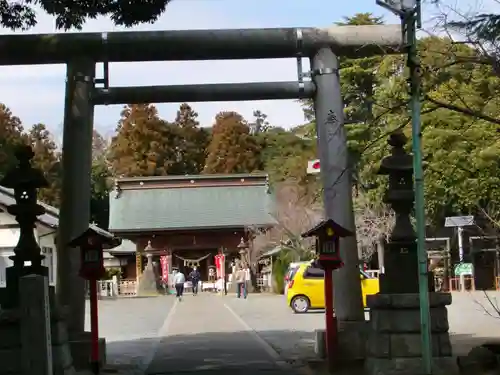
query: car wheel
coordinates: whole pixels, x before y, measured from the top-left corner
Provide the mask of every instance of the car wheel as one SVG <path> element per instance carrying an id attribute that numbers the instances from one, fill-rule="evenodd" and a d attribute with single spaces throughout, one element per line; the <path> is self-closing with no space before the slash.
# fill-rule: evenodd
<path id="1" fill-rule="evenodd" d="M 292 298 L 290 305 L 292 309 L 295 313 L 305 313 L 309 310 L 310 306 L 310 302 L 308 298 L 307 297 L 302 295 L 299 295 Z"/>

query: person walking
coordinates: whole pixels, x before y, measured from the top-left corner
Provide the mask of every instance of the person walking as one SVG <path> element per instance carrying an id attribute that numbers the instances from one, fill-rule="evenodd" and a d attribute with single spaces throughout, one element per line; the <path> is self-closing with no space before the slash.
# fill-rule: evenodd
<path id="1" fill-rule="evenodd" d="M 192 288 L 193 294 L 194 296 L 198 294 L 198 289 L 199 283 L 201 279 L 201 275 L 196 266 L 195 266 L 188 276 L 192 284 Z"/>
<path id="2" fill-rule="evenodd" d="M 176 295 L 180 302 L 182 299 L 184 288 L 184 284 L 186 280 L 185 277 L 184 273 L 182 271 L 178 271 L 174 276 L 174 283 L 176 291 Z"/>
<path id="3" fill-rule="evenodd" d="M 243 292 L 243 296 L 246 300 L 246 287 L 245 289 L 246 274 L 245 270 L 241 267 L 239 267 L 236 273 L 235 277 L 237 293 L 237 298 L 241 297 L 242 290 Z"/>
<path id="4" fill-rule="evenodd" d="M 251 273 L 250 269 L 248 265 L 245 265 L 244 270 L 245 270 L 245 274 L 244 293 L 244 297 L 247 298 L 249 289 L 251 284 Z"/>

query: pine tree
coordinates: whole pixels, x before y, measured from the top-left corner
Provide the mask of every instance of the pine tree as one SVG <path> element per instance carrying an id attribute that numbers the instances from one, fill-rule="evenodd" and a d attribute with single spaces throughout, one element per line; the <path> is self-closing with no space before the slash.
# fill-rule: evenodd
<path id="1" fill-rule="evenodd" d="M 35 155 L 33 159 L 33 166 L 42 170 L 50 186 L 40 190 L 38 196 L 41 201 L 50 205 L 58 207 L 60 201 L 61 181 L 62 176 L 60 154 L 54 141 L 52 135 L 45 125 L 40 123 L 32 126 L 27 135 L 28 142 L 32 147 Z"/>
<path id="2" fill-rule="evenodd" d="M 172 126 L 161 119 L 158 115 L 156 107 L 150 104 L 126 105 L 121 114 L 121 118 L 118 124 L 116 136 L 112 140 L 108 156 L 114 176 L 143 176 L 166 175 L 170 166 L 175 162 L 177 156 L 175 148 L 177 139 L 177 135 Z"/>
<path id="3" fill-rule="evenodd" d="M 176 175 L 193 174 L 199 174 L 204 168 L 206 156 L 206 150 L 209 140 L 209 135 L 207 131 L 199 126 L 197 119 L 198 115 L 188 103 L 182 103 L 179 109 L 174 123 L 177 134 L 177 141 L 176 146 L 177 158 L 168 170 L 168 174 Z"/>
<path id="4" fill-rule="evenodd" d="M 267 120 L 268 116 L 266 114 L 259 110 L 254 110 L 253 113 L 254 121 L 249 125 L 250 127 L 251 133 L 254 134 L 263 133 L 269 131 L 271 128 L 269 121 Z"/>
<path id="5" fill-rule="evenodd" d="M 21 121 L 18 117 L 14 116 L 8 107 L 3 104 L 0 104 L 0 177 L 2 177 L 8 169 L 15 165 L 16 161 L 14 154 L 14 147 L 24 141 L 22 136 L 23 129 Z"/>
<path id="6" fill-rule="evenodd" d="M 259 159 L 260 148 L 254 137 L 251 136 L 248 125 L 241 115 L 235 112 L 221 112 L 216 116 L 216 120 L 212 130 L 212 138 L 207 150 L 207 158 L 204 170 L 204 173 L 247 173 L 261 169 L 260 158 Z"/>

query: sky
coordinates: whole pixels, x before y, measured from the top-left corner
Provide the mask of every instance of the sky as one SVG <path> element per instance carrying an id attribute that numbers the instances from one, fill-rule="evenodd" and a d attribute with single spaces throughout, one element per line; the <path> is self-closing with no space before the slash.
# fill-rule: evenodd
<path id="1" fill-rule="evenodd" d="M 375 4 L 375 0 L 354 0 L 348 1 L 314 0 L 173 0 L 162 17 L 154 25 L 143 25 L 129 29 L 138 31 L 159 30 L 213 29 L 285 27 L 326 27 L 346 16 L 351 16 L 357 13 L 370 12 L 385 19 L 389 23 L 399 23 L 397 18 Z M 296 59 L 270 60 L 179 62 L 164 62 L 116 63 L 110 64 L 110 86 L 137 86 L 206 83 L 223 83 L 281 81 L 297 80 Z M 24 125 L 28 127 L 35 123 L 44 123 L 58 136 L 62 128 L 64 97 L 65 65 L 46 65 L 42 66 L 26 66 L 0 67 L 0 101 L 7 105 L 16 116 L 20 117 Z M 212 125 L 215 114 L 223 110 L 239 111 L 246 119 L 251 119 L 253 111 L 258 109 L 267 114 L 271 124 L 288 128 L 305 122 L 298 102 L 292 100 L 270 101 L 190 103 L 199 114 L 199 120 L 202 126 Z M 121 105 L 96 106 L 94 124 L 99 131 L 107 135 L 112 134 L 119 119 Z M 88 21 L 82 31 L 89 32 L 120 31 L 125 29 L 114 26 L 107 18 Z M 37 25 L 26 33 L 49 33 L 56 32 L 53 18 L 40 11 Z M 167 120 L 174 120 L 179 104 L 158 104 L 160 115 Z M 23 33 L 2 29 L 0 34 Z M 97 76 L 102 76 L 102 69 L 98 65 Z M 303 69 L 309 69 L 306 61 Z"/>

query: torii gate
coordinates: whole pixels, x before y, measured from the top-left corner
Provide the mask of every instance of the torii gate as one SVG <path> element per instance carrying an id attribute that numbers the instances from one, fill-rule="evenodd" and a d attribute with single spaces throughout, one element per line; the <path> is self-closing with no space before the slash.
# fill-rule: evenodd
<path id="1" fill-rule="evenodd" d="M 230 101 L 314 98 L 326 216 L 348 229 L 355 230 L 351 190 L 351 174 L 348 167 L 346 133 L 344 125 L 343 103 L 340 90 L 338 56 L 354 58 L 400 52 L 402 45 L 401 25 L 379 25 L 374 26 L 337 26 L 326 28 L 288 28 L 174 31 L 45 34 L 41 35 L 9 35 L 0 37 L 0 65 L 67 64 L 67 72 L 62 155 L 63 174 L 58 241 L 58 274 L 57 283 L 59 304 L 71 306 L 69 328 L 73 335 L 83 332 L 84 284 L 77 271 L 79 267 L 77 252 L 68 250 L 66 243 L 86 229 L 89 222 L 93 112 L 95 105 L 138 103 Z M 109 87 L 108 66 L 109 62 L 262 59 L 268 58 L 297 58 L 298 82 L 276 82 L 130 87 Z M 356 237 L 347 237 L 341 246 L 345 267 L 334 274 L 336 315 L 339 321 L 364 321 L 359 276 Z M 301 62 L 303 57 L 311 59 L 312 72 L 303 73 Z M 96 63 L 104 62 L 104 76 L 100 80 L 95 78 Z"/>

